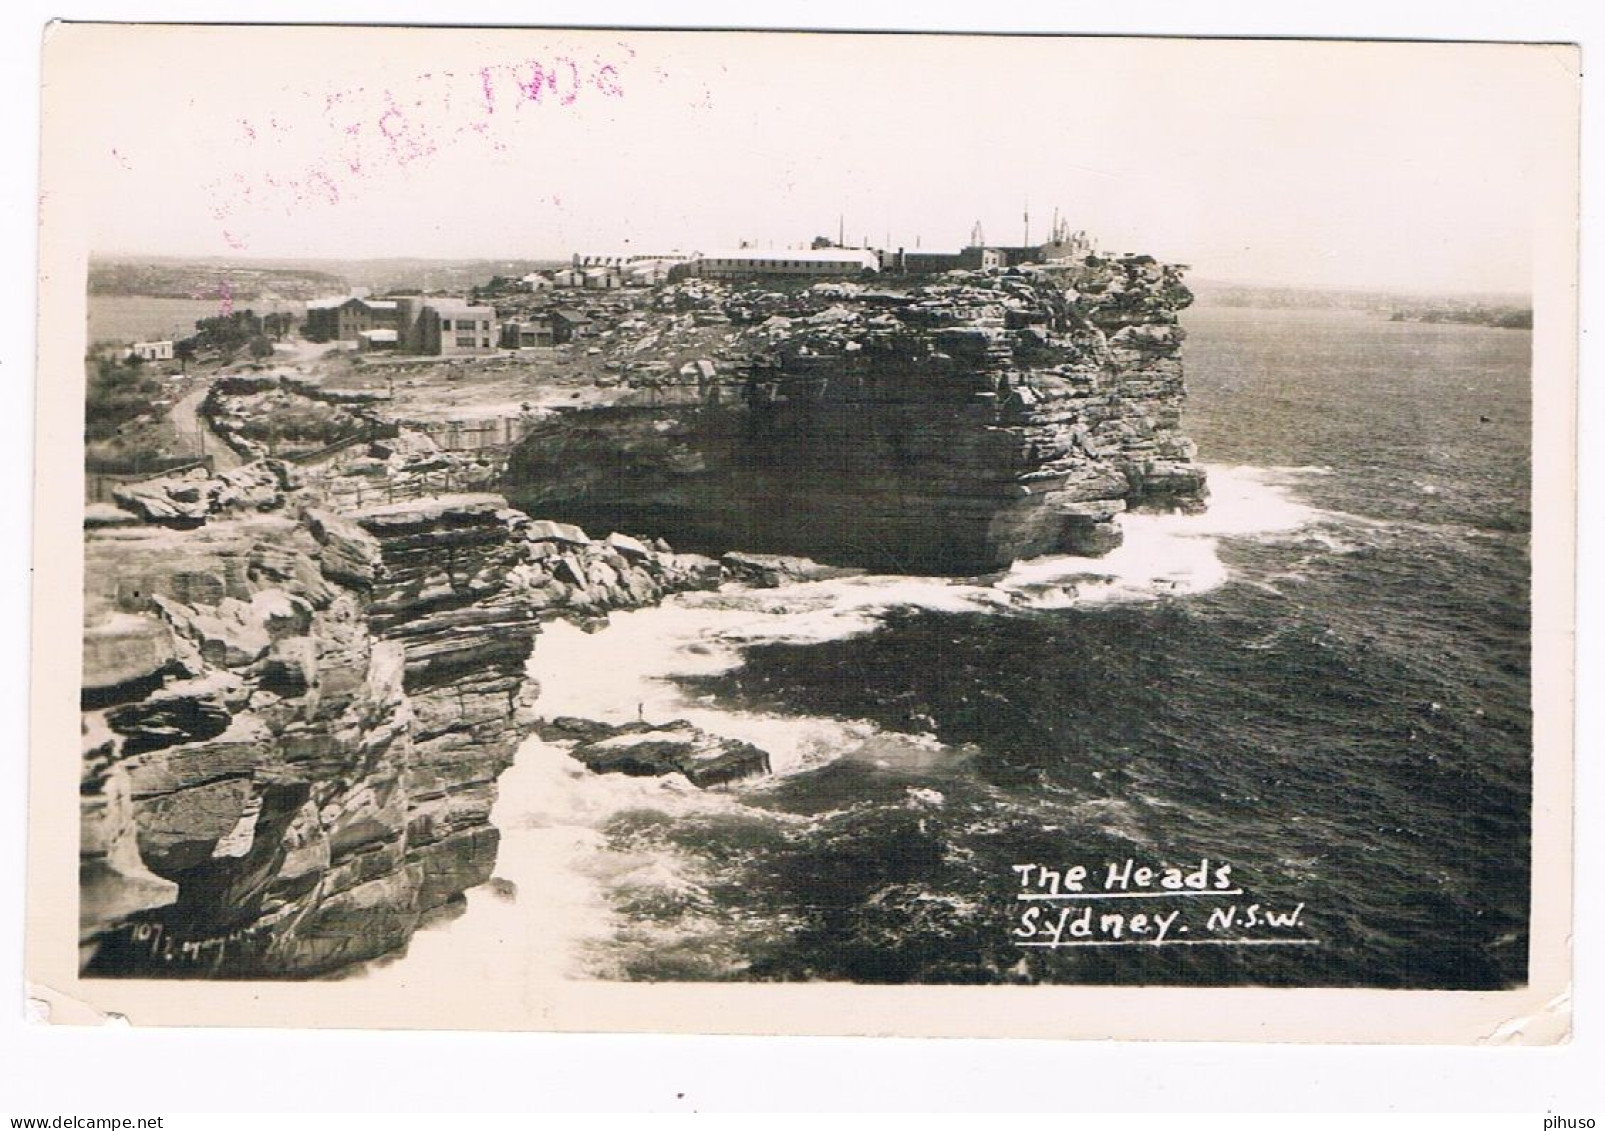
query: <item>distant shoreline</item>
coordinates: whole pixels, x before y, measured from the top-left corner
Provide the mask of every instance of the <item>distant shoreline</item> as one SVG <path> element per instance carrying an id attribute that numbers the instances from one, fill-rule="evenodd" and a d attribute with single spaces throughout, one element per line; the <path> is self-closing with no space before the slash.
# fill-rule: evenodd
<path id="1" fill-rule="evenodd" d="M 1505 306 L 1479 306 L 1445 305 L 1395 309 L 1390 316 L 1389 321 L 1432 324 L 1459 324 L 1487 326 L 1496 328 L 1532 330 L 1533 314 L 1531 307 Z"/>

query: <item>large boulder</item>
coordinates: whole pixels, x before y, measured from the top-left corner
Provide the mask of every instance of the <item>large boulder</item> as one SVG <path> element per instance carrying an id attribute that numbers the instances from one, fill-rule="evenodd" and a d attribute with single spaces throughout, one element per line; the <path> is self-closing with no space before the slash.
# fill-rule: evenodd
<path id="1" fill-rule="evenodd" d="M 250 603 L 253 618 L 261 623 L 274 641 L 296 636 L 305 636 L 312 628 L 313 610 L 308 602 L 282 589 L 274 587 L 257 591 L 252 595 Z"/>
<path id="2" fill-rule="evenodd" d="M 775 588 L 786 582 L 812 581 L 863 574 L 864 570 L 827 566 L 807 558 L 783 555 L 751 553 L 733 551 L 726 553 L 719 561 L 726 575 L 732 580 L 762 588 Z"/>
<path id="3" fill-rule="evenodd" d="M 355 523 L 329 512 L 313 509 L 306 512 L 306 519 L 311 532 L 321 548 L 319 557 L 324 575 L 333 580 L 362 589 L 370 589 L 383 572 L 381 548 L 377 538 Z"/>
<path id="4" fill-rule="evenodd" d="M 255 813 L 250 808 L 254 792 L 250 778 L 226 778 L 142 800 L 136 798 L 134 808 L 141 859 L 157 874 L 169 879 L 198 866 L 211 857 L 220 842 Z"/>
<path id="5" fill-rule="evenodd" d="M 653 553 L 642 541 L 628 535 L 614 532 L 607 535 L 606 544 L 630 559 L 641 560 L 645 559 Z"/>
<path id="6" fill-rule="evenodd" d="M 139 697 L 162 681 L 163 675 L 175 665 L 178 656 L 173 634 L 164 622 L 152 616 L 130 613 L 112 613 L 83 628 L 83 650 L 82 695 L 86 706 L 121 701 Z"/>
<path id="7" fill-rule="evenodd" d="M 551 542 L 575 545 L 589 545 L 591 540 L 582 528 L 576 525 L 548 520 L 534 520 L 524 526 L 524 537 L 531 542 Z"/>
<path id="8" fill-rule="evenodd" d="M 119 506 L 147 522 L 183 529 L 198 526 L 219 513 L 271 511 L 282 506 L 285 492 L 299 485 L 298 474 L 292 466 L 278 460 L 260 460 L 212 475 L 200 467 L 178 474 L 124 485 L 113 489 L 113 497 Z"/>
<path id="9" fill-rule="evenodd" d="M 203 470 L 188 475 L 148 480 L 119 486 L 113 489 L 113 496 L 118 506 L 136 515 L 146 522 L 183 529 L 198 526 L 205 522 L 210 509 L 201 489 L 207 478 Z"/>
<path id="10" fill-rule="evenodd" d="M 405 429 L 401 429 L 396 436 L 372 441 L 368 450 L 370 457 L 380 461 L 387 461 L 395 457 L 409 458 L 432 457 L 439 453 L 439 445 L 426 433 Z"/>
<path id="11" fill-rule="evenodd" d="M 771 772 L 769 754 L 746 742 L 705 732 L 683 719 L 659 725 L 642 721 L 618 726 L 564 716 L 536 726 L 538 733 L 550 740 L 576 742 L 569 753 L 595 773 L 619 773 L 629 776 L 661 776 L 678 772 L 699 787 L 708 787 Z"/>
<path id="12" fill-rule="evenodd" d="M 225 596 L 212 611 L 193 609 L 157 596 L 155 601 L 182 633 L 194 642 L 204 660 L 215 667 L 237 669 L 252 664 L 267 652 L 273 639 L 268 630 L 266 612 L 250 603 Z"/>

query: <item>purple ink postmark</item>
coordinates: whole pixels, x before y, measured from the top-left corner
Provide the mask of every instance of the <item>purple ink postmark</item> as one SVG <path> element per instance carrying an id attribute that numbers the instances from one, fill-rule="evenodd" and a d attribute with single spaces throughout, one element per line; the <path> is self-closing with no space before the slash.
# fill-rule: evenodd
<path id="1" fill-rule="evenodd" d="M 223 241 L 234 251 L 249 250 L 252 221 L 262 215 L 338 206 L 383 181 L 387 185 L 457 149 L 466 158 L 503 152 L 520 139 L 519 131 L 548 115 L 562 114 L 582 105 L 623 98 L 633 50 L 621 44 L 614 55 L 563 53 L 487 62 L 477 67 L 426 71 L 381 87 L 356 86 L 287 92 L 288 103 L 267 117 L 237 117 L 228 134 L 234 149 L 221 174 L 206 184 L 211 216 Z"/>

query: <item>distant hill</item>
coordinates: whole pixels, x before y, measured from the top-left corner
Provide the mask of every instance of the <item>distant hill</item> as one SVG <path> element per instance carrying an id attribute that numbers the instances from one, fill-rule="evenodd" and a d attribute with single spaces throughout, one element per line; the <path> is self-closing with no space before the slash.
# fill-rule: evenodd
<path id="1" fill-rule="evenodd" d="M 185 298 L 211 298 L 226 292 L 239 301 L 276 297 L 300 300 L 345 293 L 353 287 L 366 287 L 376 291 L 440 291 L 464 293 L 497 275 L 516 276 L 566 265 L 565 259 L 429 259 L 400 257 L 376 259 L 289 259 L 235 260 L 208 258 L 110 256 L 92 259 L 89 272 L 89 294 Z"/>
<path id="2" fill-rule="evenodd" d="M 1533 329 L 1533 314 L 1531 306 L 1458 302 L 1445 302 L 1424 306 L 1403 306 L 1395 308 L 1390 315 L 1390 320 L 1395 322 L 1448 323 L 1479 325 L 1511 329 Z"/>
<path id="3" fill-rule="evenodd" d="M 493 276 L 516 277 L 536 271 L 556 269 L 568 265 L 569 259 L 430 259 L 397 257 L 365 260 L 320 261 L 316 265 L 321 269 L 339 272 L 353 286 L 367 287 L 378 293 L 389 291 L 441 291 L 465 294 L 470 288 L 487 284 Z"/>
<path id="4" fill-rule="evenodd" d="M 303 300 L 346 290 L 345 280 L 338 274 L 301 268 L 283 268 L 204 261 L 163 260 L 91 261 L 87 286 L 90 295 L 150 297 L 184 299 L 209 299 L 225 296 L 244 302 L 267 299 Z"/>
<path id="5" fill-rule="evenodd" d="M 1369 311 L 1391 317 L 1395 311 L 1439 307 L 1530 308 L 1530 299 L 1527 295 L 1496 293 L 1439 293 L 1374 289 L 1359 289 L 1240 283 L 1189 277 L 1187 284 L 1199 301 L 1215 306 L 1285 309 L 1348 309 Z"/>

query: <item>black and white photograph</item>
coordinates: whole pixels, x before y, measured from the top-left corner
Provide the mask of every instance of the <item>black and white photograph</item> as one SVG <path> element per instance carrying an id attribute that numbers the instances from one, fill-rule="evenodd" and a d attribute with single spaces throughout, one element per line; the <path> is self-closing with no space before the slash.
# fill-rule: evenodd
<path id="1" fill-rule="evenodd" d="M 1002 1033 L 1000 1015 L 1081 988 L 1390 991 L 1402 1011 L 1432 991 L 1475 991 L 1499 1019 L 1502 995 L 1554 995 L 1568 984 L 1578 50 L 1563 45 L 918 34 L 60 24 L 46 37 L 40 252 L 49 265 L 39 443 L 60 446 L 36 569 L 60 596 L 35 663 L 34 810 L 30 977 L 84 1002 L 159 1001 L 156 1014 L 253 1025 L 258 994 L 311 1011 L 289 1023 L 853 1033 L 898 1030 L 886 990 L 965 991 L 912 1032 Z M 1075 1011 L 1030 1032 L 1138 1036 L 1165 1017 Z M 804 1022 L 784 1004 L 816 989 L 844 994 L 830 1019 Z M 1533 1042 L 1565 1039 L 1565 1017 L 1529 1022 Z M 1190 1020 L 1194 1038 L 1228 1035 L 1223 1016 Z"/>

